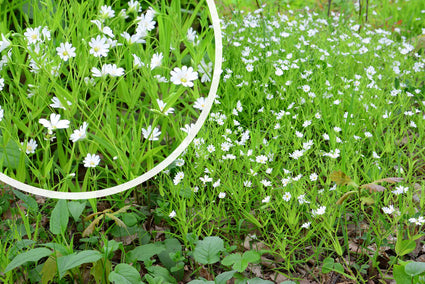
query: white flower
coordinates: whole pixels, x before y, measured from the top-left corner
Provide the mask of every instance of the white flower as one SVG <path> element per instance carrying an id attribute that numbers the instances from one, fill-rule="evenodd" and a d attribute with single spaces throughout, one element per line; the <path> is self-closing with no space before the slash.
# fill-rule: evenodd
<path id="1" fill-rule="evenodd" d="M 408 187 L 398 186 L 395 188 L 396 189 L 392 191 L 393 194 L 398 195 L 405 193 L 407 193 L 409 188 Z"/>
<path id="2" fill-rule="evenodd" d="M 56 96 L 51 99 L 52 100 L 52 104 L 49 105 L 53 108 L 57 108 L 66 109 L 62 104 L 59 99 Z M 68 106 L 73 104 L 69 101 L 67 101 Z"/>
<path id="3" fill-rule="evenodd" d="M 150 68 L 152 70 L 161 65 L 163 57 L 163 54 L 161 53 L 155 53 L 152 57 L 151 59 Z"/>
<path id="4" fill-rule="evenodd" d="M 4 79 L 2 78 L 0 78 L 0 91 L 2 91 L 4 87 L 5 83 L 4 85 Z"/>
<path id="5" fill-rule="evenodd" d="M 287 202 L 290 201 L 290 200 L 292 196 L 290 192 L 285 192 L 282 197 L 283 200 Z"/>
<path id="6" fill-rule="evenodd" d="M 106 66 L 107 74 L 108 74 L 113 77 L 118 77 L 124 75 L 124 69 L 120 67 L 119 69 L 116 65 L 117 64 L 106 64 Z"/>
<path id="7" fill-rule="evenodd" d="M 39 41 L 41 42 L 42 40 L 40 31 L 40 27 L 35 27 L 37 28 L 27 28 L 25 33 L 24 34 L 25 38 L 26 37 L 29 44 L 33 44 L 39 42 Z"/>
<path id="8" fill-rule="evenodd" d="M 260 155 L 256 157 L 256 161 L 257 163 L 266 164 L 268 159 L 265 155 Z"/>
<path id="9" fill-rule="evenodd" d="M 200 177 L 200 179 L 203 183 L 205 186 L 205 183 L 209 182 L 213 182 L 211 181 L 214 180 L 207 175 L 204 175 L 204 177 Z"/>
<path id="10" fill-rule="evenodd" d="M 293 152 L 294 153 L 289 154 L 290 157 L 294 159 L 297 159 L 303 156 L 304 152 L 303 150 L 297 150 Z"/>
<path id="11" fill-rule="evenodd" d="M 184 172 L 181 171 L 177 173 L 173 180 L 174 185 L 175 185 L 179 184 L 184 177 Z"/>
<path id="12" fill-rule="evenodd" d="M 56 50 L 60 58 L 65 61 L 68 61 L 69 58 L 72 58 L 76 56 L 75 50 L 77 49 L 71 45 L 73 44 L 66 42 L 65 43 L 61 43 L 59 47 L 56 48 Z"/>
<path id="13" fill-rule="evenodd" d="M 84 162 L 84 167 L 95 167 L 100 163 L 100 159 L 99 155 L 92 154 L 88 153 L 83 162 Z"/>
<path id="14" fill-rule="evenodd" d="M 318 175 L 316 173 L 312 173 L 310 176 L 310 180 L 312 181 L 316 181 L 318 179 Z"/>
<path id="15" fill-rule="evenodd" d="M 100 17 L 104 19 L 109 18 L 113 18 L 115 14 L 115 12 L 112 8 L 112 7 L 106 5 L 102 5 L 100 11 Z"/>
<path id="16" fill-rule="evenodd" d="M 177 215 L 175 211 L 174 210 L 169 214 L 169 218 L 171 218 L 171 219 L 175 217 L 177 216 L 175 215 Z"/>
<path id="17" fill-rule="evenodd" d="M 133 65 L 135 68 L 139 68 L 143 66 L 145 66 L 145 65 L 137 55 L 133 54 L 132 54 L 134 59 L 133 61 Z"/>
<path id="18" fill-rule="evenodd" d="M 262 201 L 262 203 L 269 203 L 270 201 L 271 196 L 270 198 L 270 196 L 266 196 Z"/>
<path id="19" fill-rule="evenodd" d="M 56 114 L 52 113 L 50 116 L 50 121 L 49 121 L 45 119 L 39 119 L 39 123 L 40 123 L 45 127 L 48 129 L 48 133 L 52 135 L 52 131 L 58 129 L 64 129 L 69 127 L 70 120 L 60 120 L 60 114 Z"/>
<path id="20" fill-rule="evenodd" d="M 128 12 L 141 12 L 142 10 L 141 6 L 140 8 L 140 3 L 134 0 L 131 0 L 127 3 L 129 8 L 128 7 Z"/>
<path id="21" fill-rule="evenodd" d="M 147 129 L 142 128 L 142 133 L 145 139 L 147 139 L 153 141 L 159 140 L 159 136 L 161 135 L 161 130 L 160 132 L 158 127 L 155 127 L 152 132 L 152 126 L 149 125 Z"/>
<path id="22" fill-rule="evenodd" d="M 140 43 L 144 43 L 146 42 L 142 36 L 142 34 L 137 34 L 137 33 L 130 36 L 131 35 L 126 32 L 123 32 L 121 35 L 127 42 L 130 45 L 137 43 L 140 44 Z"/>
<path id="23" fill-rule="evenodd" d="M 322 206 L 320 207 L 316 210 L 312 210 L 312 215 L 315 216 L 319 216 L 324 214 L 326 210 L 326 206 Z"/>
<path id="24" fill-rule="evenodd" d="M 36 141 L 33 139 L 29 139 L 31 140 L 27 142 L 26 149 L 26 153 L 28 154 L 32 153 L 31 154 L 35 153 L 35 149 L 36 149 L 38 145 Z M 23 141 L 22 143 L 21 141 L 21 145 L 24 145 Z"/>
<path id="25" fill-rule="evenodd" d="M 1 105 L 0 108 L 0 120 L 1 122 L 4 116 L 4 109 L 2 109 Z"/>
<path id="26" fill-rule="evenodd" d="M 226 193 L 224 192 L 220 192 L 218 196 L 221 200 L 222 199 L 226 197 Z"/>
<path id="27" fill-rule="evenodd" d="M 193 87 L 194 85 L 192 81 L 198 79 L 198 73 L 193 71 L 192 67 L 183 66 L 181 69 L 177 67 L 176 66 L 172 72 L 171 70 L 171 82 L 175 84 L 176 85 L 182 85 L 185 87 Z"/>
<path id="28" fill-rule="evenodd" d="M 215 150 L 215 149 L 214 145 L 208 145 L 207 147 L 207 151 L 210 153 L 214 152 Z"/>
<path id="29" fill-rule="evenodd" d="M 193 106 L 193 107 L 202 111 L 205 107 L 206 103 L 206 101 L 205 97 L 199 97 L 195 102 Z"/>
<path id="30" fill-rule="evenodd" d="M 10 42 L 6 39 L 4 35 L 2 33 L 2 40 L 0 42 L 0 52 L 1 52 L 5 49 L 10 46 Z"/>
<path id="31" fill-rule="evenodd" d="M 311 223 L 312 222 L 305 222 L 307 223 L 303 223 L 301 227 L 307 229 L 310 227 Z"/>
<path id="32" fill-rule="evenodd" d="M 187 32 L 187 39 L 191 42 L 196 45 L 197 43 L 195 42 L 197 38 L 197 35 L 195 29 L 194 31 L 192 27 L 190 27 Z"/>
<path id="33" fill-rule="evenodd" d="M 393 205 L 389 205 L 388 207 L 382 207 L 383 212 L 386 214 L 394 214 L 392 213 L 396 212 L 396 210 Z"/>
<path id="34" fill-rule="evenodd" d="M 191 123 L 193 124 L 188 125 L 190 124 L 184 124 L 186 125 L 182 128 L 180 128 L 182 131 L 188 134 L 191 132 L 194 127 L 195 124 Z"/>
<path id="35" fill-rule="evenodd" d="M 210 61 L 207 65 L 205 62 L 204 57 L 201 62 L 198 66 L 198 71 L 202 74 L 201 81 L 202 83 L 211 81 L 211 75 L 213 68 L 212 69 L 213 63 L 211 62 Z"/>
<path id="36" fill-rule="evenodd" d="M 78 142 L 76 141 L 81 140 L 85 138 L 86 138 L 88 124 L 87 122 L 83 122 L 83 125 L 78 129 L 74 130 L 73 134 L 71 134 L 70 139 L 73 143 Z"/>
<path id="37" fill-rule="evenodd" d="M 154 29 L 155 27 L 156 22 L 154 21 L 153 20 L 153 13 L 146 13 L 145 15 L 141 15 L 135 19 L 138 24 L 136 31 L 138 33 L 145 34 L 150 31 Z"/>
<path id="38" fill-rule="evenodd" d="M 219 179 L 214 183 L 213 184 L 213 188 L 215 188 L 219 186 L 220 186 L 220 179 Z"/>
<path id="39" fill-rule="evenodd" d="M 106 38 L 99 35 L 95 38 L 92 38 L 90 42 L 89 43 L 90 48 L 91 46 L 90 53 L 91 54 L 92 54 L 96 57 L 106 57 L 108 54 L 110 45 L 108 43 Z"/>

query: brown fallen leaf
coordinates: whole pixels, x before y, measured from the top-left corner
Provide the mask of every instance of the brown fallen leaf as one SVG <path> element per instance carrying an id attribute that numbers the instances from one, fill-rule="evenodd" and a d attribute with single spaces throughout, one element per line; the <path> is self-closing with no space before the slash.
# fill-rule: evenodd
<path id="1" fill-rule="evenodd" d="M 338 185 L 344 186 L 345 185 L 351 185 L 357 187 L 358 185 L 348 176 L 343 172 L 341 171 L 335 171 L 330 174 L 330 179 L 336 183 Z"/>
<path id="2" fill-rule="evenodd" d="M 389 178 L 385 178 L 374 181 L 373 183 L 387 182 L 390 183 L 398 183 L 403 181 L 405 179 L 398 177 L 387 177 Z"/>
<path id="3" fill-rule="evenodd" d="M 372 191 L 377 192 L 381 192 L 385 191 L 386 188 L 382 186 L 372 183 L 368 183 L 370 184 L 365 184 L 360 187 L 363 188 L 369 189 L 370 194 Z"/>

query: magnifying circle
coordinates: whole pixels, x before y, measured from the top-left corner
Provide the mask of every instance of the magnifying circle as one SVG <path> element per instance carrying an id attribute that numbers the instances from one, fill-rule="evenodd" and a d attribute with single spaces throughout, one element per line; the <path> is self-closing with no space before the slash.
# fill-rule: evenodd
<path id="1" fill-rule="evenodd" d="M 13 179 L 0 172 L 0 181 L 22 191 L 41 196 L 51 198 L 58 199 L 77 200 L 97 198 L 103 197 L 123 192 L 140 184 L 148 180 L 163 170 L 175 160 L 186 149 L 202 127 L 210 111 L 216 95 L 220 78 L 222 62 L 222 38 L 219 18 L 214 0 L 206 0 L 211 17 L 214 31 L 215 43 L 215 60 L 213 76 L 210 90 L 204 107 L 197 121 L 192 129 L 178 147 L 166 158 L 156 166 L 144 174 L 125 183 L 108 188 L 89 192 L 58 192 L 32 186 Z"/>

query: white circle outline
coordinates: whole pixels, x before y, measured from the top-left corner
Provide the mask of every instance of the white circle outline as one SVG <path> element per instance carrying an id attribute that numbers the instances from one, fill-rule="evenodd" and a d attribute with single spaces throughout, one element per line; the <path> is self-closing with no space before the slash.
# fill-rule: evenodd
<path id="1" fill-rule="evenodd" d="M 148 180 L 160 172 L 173 162 L 189 145 L 203 125 L 210 111 L 216 95 L 221 74 L 222 60 L 222 40 L 220 22 L 214 0 L 206 0 L 208 5 L 214 31 L 215 43 L 215 60 L 213 76 L 210 90 L 206 102 L 206 104 L 192 130 L 175 150 L 165 159 L 151 170 L 132 180 L 116 186 L 100 190 L 89 192 L 62 192 L 52 191 L 32 186 L 13 179 L 2 173 L 0 173 L 0 181 L 22 191 L 36 195 L 51 198 L 58 199 L 77 200 L 97 198 L 103 197 L 123 192 L 140 184 Z"/>

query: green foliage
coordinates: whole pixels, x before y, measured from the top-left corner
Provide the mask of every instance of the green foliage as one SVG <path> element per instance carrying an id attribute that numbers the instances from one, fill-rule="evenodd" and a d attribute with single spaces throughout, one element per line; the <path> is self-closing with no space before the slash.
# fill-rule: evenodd
<path id="1" fill-rule="evenodd" d="M 425 263 L 410 261 L 408 262 L 403 262 L 400 264 L 395 265 L 393 271 L 394 279 L 396 280 L 397 284 L 424 283 L 425 283 Z"/>
<path id="2" fill-rule="evenodd" d="M 133 267 L 128 264 L 124 263 L 119 263 L 115 268 L 110 274 L 108 280 L 112 282 L 112 283 L 121 284 L 121 283 L 126 284 L 136 284 L 143 283 L 140 276 L 139 272 Z"/>
<path id="3" fill-rule="evenodd" d="M 242 254 L 238 253 L 231 254 L 225 257 L 220 263 L 226 266 L 232 266 L 232 269 L 237 270 L 235 271 L 241 272 L 245 271 L 249 264 L 250 263 L 258 263 L 261 257 L 261 254 L 255 251 L 247 251 Z"/>
<path id="4" fill-rule="evenodd" d="M 207 237 L 202 240 L 198 241 L 194 250 L 194 259 L 198 262 L 202 264 L 213 264 L 220 261 L 220 254 L 224 249 L 224 243 L 222 239 L 218 237 Z"/>
<path id="5" fill-rule="evenodd" d="M 5 273 L 14 269 L 28 262 L 36 262 L 43 258 L 52 254 L 52 251 L 46 248 L 35 248 L 27 251 L 23 253 L 19 254 L 9 263 L 5 269 Z"/>
<path id="6" fill-rule="evenodd" d="M 69 218 L 69 214 L 67 202 L 66 200 L 59 200 L 56 205 L 52 211 L 50 221 L 50 230 L 54 235 L 64 234 L 67 229 L 68 225 Z"/>

